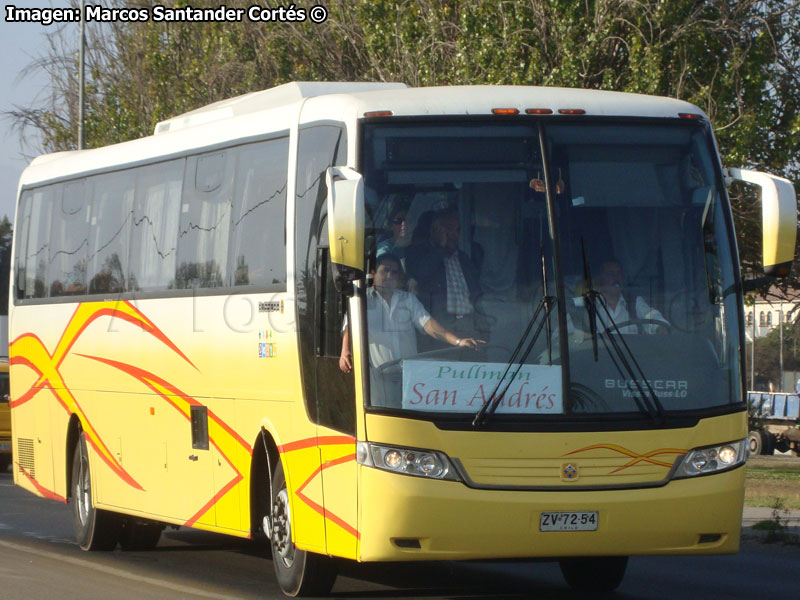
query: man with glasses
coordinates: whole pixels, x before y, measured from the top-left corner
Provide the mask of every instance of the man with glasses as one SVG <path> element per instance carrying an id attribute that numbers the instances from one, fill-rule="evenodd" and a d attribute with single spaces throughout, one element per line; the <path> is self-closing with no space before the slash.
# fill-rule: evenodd
<path id="1" fill-rule="evenodd" d="M 379 243 L 375 255 L 379 257 L 384 254 L 390 253 L 399 258 L 402 264 L 405 258 L 405 251 L 410 241 L 409 230 L 407 224 L 408 203 L 404 200 L 396 203 L 392 209 L 389 216 L 388 224 L 392 235 Z"/>

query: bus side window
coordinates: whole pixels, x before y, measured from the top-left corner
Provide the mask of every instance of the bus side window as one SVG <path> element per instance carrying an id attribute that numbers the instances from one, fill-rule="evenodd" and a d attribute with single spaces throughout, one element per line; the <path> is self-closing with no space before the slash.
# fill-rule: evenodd
<path id="1" fill-rule="evenodd" d="M 55 195 L 49 241 L 50 250 L 47 271 L 47 283 L 50 297 L 86 294 L 87 285 L 86 270 L 88 254 L 89 211 L 84 180 L 77 180 L 58 185 Z"/>
<path id="2" fill-rule="evenodd" d="M 236 172 L 233 201 L 233 215 L 230 238 L 228 278 L 232 286 L 259 286 L 276 291 L 286 291 L 286 200 L 289 141 L 288 135 L 236 148 Z"/>
<path id="3" fill-rule="evenodd" d="M 356 428 L 354 376 L 339 371 L 338 358 L 341 347 L 341 321 L 325 324 L 327 338 L 320 338 L 320 303 L 323 297 L 328 305 L 336 297 L 326 290 L 327 281 L 320 279 L 319 266 L 329 270 L 329 260 L 327 256 L 327 228 L 325 224 L 325 211 L 327 192 L 325 181 L 325 170 L 330 166 L 346 164 L 347 150 L 347 138 L 344 126 L 325 124 L 302 127 L 299 132 L 297 161 L 295 211 L 295 292 L 298 309 L 298 335 L 305 401 L 309 418 L 315 423 L 354 436 Z M 325 251 L 324 262 L 320 258 L 319 250 Z"/>
<path id="4" fill-rule="evenodd" d="M 46 285 L 48 274 L 47 266 L 49 261 L 50 245 L 49 239 L 52 214 L 55 209 L 55 195 L 60 189 L 57 184 L 40 188 L 23 194 L 20 207 L 22 222 L 19 235 L 16 239 L 17 299 L 46 298 L 48 291 Z"/>
<path id="5" fill-rule="evenodd" d="M 231 222 L 232 202 L 235 168 L 234 153 L 229 150 L 188 157 L 183 187 L 180 223 L 177 250 L 177 265 L 175 279 L 176 289 L 221 288 L 227 280 L 228 258 L 228 244 Z"/>

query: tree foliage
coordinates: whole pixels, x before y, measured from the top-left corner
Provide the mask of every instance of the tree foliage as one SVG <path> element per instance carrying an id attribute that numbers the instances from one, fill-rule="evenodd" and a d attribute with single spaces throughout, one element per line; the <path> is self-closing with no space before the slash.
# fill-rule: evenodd
<path id="1" fill-rule="evenodd" d="M 11 259 L 12 231 L 12 225 L 7 216 L 4 216 L 0 221 L 0 315 L 8 315 L 9 287 L 9 278 Z"/>
<path id="2" fill-rule="evenodd" d="M 781 380 L 780 368 L 781 364 L 781 353 L 783 360 L 783 373 L 800 371 L 800 322 L 782 324 L 783 332 L 783 339 L 781 344 L 781 333 L 779 327 L 770 330 L 767 336 L 756 338 L 755 353 L 755 363 L 751 364 L 752 344 L 748 342 L 746 352 L 746 369 L 748 385 L 752 387 L 751 376 L 751 367 L 755 377 L 755 384 L 751 389 L 765 391 L 769 389 L 769 383 L 772 382 L 776 390 L 779 388 Z M 792 389 L 787 389 L 783 391 L 792 391 Z"/>
<path id="3" fill-rule="evenodd" d="M 492 2 L 480 0 L 333 0 L 323 3 L 330 13 L 326 23 L 225 23 L 119 23 L 90 26 L 86 143 L 92 148 L 150 134 L 158 121 L 228 97 L 296 80 L 401 81 L 413 86 L 472 84 L 543 85 L 613 90 L 676 97 L 697 104 L 710 116 L 726 165 L 758 168 L 800 181 L 800 4 L 795 0 L 530 0 Z M 19 107 L 12 116 L 21 130 L 39 132 L 46 152 L 74 148 L 77 110 L 77 58 L 74 25 L 52 37 L 50 52 L 36 63 L 51 75 L 50 94 L 37 107 Z M 731 194 L 745 274 L 757 273 L 760 249 L 760 212 L 757 202 L 741 190 Z M 247 8 L 248 2 L 233 0 L 226 6 Z M 209 2 L 193 2 L 191 6 L 219 6 Z"/>

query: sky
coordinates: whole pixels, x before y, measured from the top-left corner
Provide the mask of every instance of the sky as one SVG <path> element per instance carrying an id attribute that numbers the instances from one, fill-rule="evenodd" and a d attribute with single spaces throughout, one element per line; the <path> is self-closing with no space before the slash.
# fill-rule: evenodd
<path id="1" fill-rule="evenodd" d="M 48 27 L 35 23 L 6 22 L 6 6 L 11 4 L 20 8 L 65 7 L 69 5 L 68 0 L 54 0 L 42 2 L 32 2 L 25 0 L 4 2 L 2 18 L 0 22 L 0 89 L 3 93 L 0 97 L 0 219 L 4 214 L 13 220 L 18 183 L 21 173 L 29 162 L 23 158 L 18 134 L 12 131 L 11 121 L 2 115 L 16 106 L 30 107 L 47 84 L 47 78 L 40 73 L 20 79 L 19 74 L 39 56 L 44 54 L 47 48 L 46 36 L 53 31 L 53 26 Z M 36 141 L 24 149 L 27 155 L 34 155 L 41 153 L 41 148 Z M 71 24 L 66 26 L 74 29 L 76 40 L 79 34 L 78 24 Z"/>

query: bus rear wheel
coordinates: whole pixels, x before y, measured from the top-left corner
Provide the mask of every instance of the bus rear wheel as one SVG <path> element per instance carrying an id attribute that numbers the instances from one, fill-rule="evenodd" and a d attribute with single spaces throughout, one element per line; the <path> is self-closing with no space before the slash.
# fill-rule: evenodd
<path id="1" fill-rule="evenodd" d="M 160 523 L 128 516 L 122 519 L 119 540 L 121 549 L 126 551 L 149 550 L 155 547 L 159 540 L 165 525 Z"/>
<path id="2" fill-rule="evenodd" d="M 333 586 L 337 575 L 334 562 L 330 557 L 297 549 L 292 540 L 290 506 L 287 486 L 282 465 L 278 460 L 274 473 L 272 484 L 272 499 L 269 519 L 264 528 L 268 533 L 271 543 L 273 564 L 278 582 L 283 592 L 289 596 L 319 596 L 328 594 Z"/>
<path id="3" fill-rule="evenodd" d="M 121 522 L 120 515 L 94 507 L 91 477 L 86 441 L 82 432 L 78 440 L 73 454 L 70 505 L 75 536 L 81 549 L 87 551 L 95 551 L 112 550 L 116 547 L 119 537 Z"/>
<path id="4" fill-rule="evenodd" d="M 559 562 L 563 577 L 570 587 L 581 592 L 604 593 L 613 591 L 622 583 L 627 567 L 628 557 L 582 557 L 578 558 L 561 559 Z"/>

